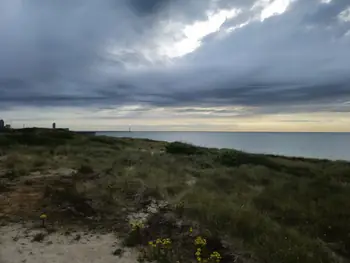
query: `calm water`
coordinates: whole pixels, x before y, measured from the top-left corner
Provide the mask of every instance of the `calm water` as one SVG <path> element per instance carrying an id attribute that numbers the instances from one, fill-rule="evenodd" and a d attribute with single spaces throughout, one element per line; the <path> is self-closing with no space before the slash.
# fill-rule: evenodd
<path id="1" fill-rule="evenodd" d="M 291 156 L 296 156 L 318 158 L 323 158 L 337 160 L 350 160 L 350 133 L 274 133 L 218 132 L 98 132 L 97 135 L 103 135 L 117 137 L 122 137 L 145 138 L 164 141 L 181 141 L 190 143 L 201 146 L 220 148 L 232 148 L 255 153 L 264 153 Z"/>

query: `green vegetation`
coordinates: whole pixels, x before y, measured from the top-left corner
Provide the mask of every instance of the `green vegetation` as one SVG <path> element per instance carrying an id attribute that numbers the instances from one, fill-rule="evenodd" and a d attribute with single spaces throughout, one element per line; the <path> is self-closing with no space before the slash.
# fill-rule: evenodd
<path id="1" fill-rule="evenodd" d="M 159 251 L 154 249 L 155 241 L 168 238 L 171 242 L 171 258 L 167 257 L 168 262 L 195 260 L 197 251 L 193 241 L 195 236 L 202 236 L 207 242 L 206 260 L 216 262 L 219 254 L 221 262 L 231 262 L 235 259 L 245 262 L 294 263 L 339 262 L 350 259 L 350 163 L 344 162 L 252 154 L 226 149 L 208 149 L 178 142 L 172 143 L 158 142 L 149 140 L 87 136 L 59 130 L 27 129 L 0 135 L 0 182 L 8 190 L 7 184 L 34 173 L 48 174 L 58 169 L 74 169 L 75 173 L 71 180 L 60 180 L 46 187 L 46 199 L 52 204 L 66 204 L 73 209 L 63 218 L 80 218 L 98 216 L 100 224 L 113 226 L 130 238 L 131 233 L 137 232 L 137 238 L 130 244 L 143 246 L 148 256 L 151 250 L 154 258 Z M 133 225 L 132 229 L 125 221 L 126 214 L 146 208 L 152 200 L 165 200 L 167 205 L 145 221 Z M 55 212 L 47 204 L 48 215 Z M 193 226 L 193 236 L 187 231 Z"/>

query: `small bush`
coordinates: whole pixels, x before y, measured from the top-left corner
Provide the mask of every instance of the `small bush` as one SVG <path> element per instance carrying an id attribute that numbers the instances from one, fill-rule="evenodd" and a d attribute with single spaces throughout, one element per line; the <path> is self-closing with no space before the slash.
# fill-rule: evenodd
<path id="1" fill-rule="evenodd" d="M 87 164 L 83 164 L 79 167 L 78 172 L 80 174 L 92 174 L 94 171 L 92 167 L 93 166 L 91 166 Z"/>
<path id="2" fill-rule="evenodd" d="M 15 168 L 16 165 L 22 161 L 20 157 L 18 156 L 20 155 L 15 154 L 11 154 L 9 155 L 8 155 L 4 162 L 5 166 L 7 169 L 11 169 Z"/>
<path id="3" fill-rule="evenodd" d="M 112 145 L 116 143 L 116 139 L 114 138 L 109 137 L 105 136 L 92 136 L 94 137 L 90 137 L 89 140 L 93 142 L 97 142 L 103 144 Z"/>
<path id="4" fill-rule="evenodd" d="M 36 159 L 33 163 L 33 167 L 35 168 L 39 168 L 45 165 L 46 164 L 46 160 L 43 158 L 45 157 Z"/>
<path id="5" fill-rule="evenodd" d="M 251 159 L 250 155 L 247 154 L 242 152 L 231 150 L 224 150 L 220 152 L 217 157 L 217 161 L 223 165 L 228 166 L 238 166 L 244 164 L 250 163 L 251 162 L 250 158 Z"/>
<path id="6" fill-rule="evenodd" d="M 174 143 L 170 143 L 167 145 L 165 147 L 167 153 L 176 154 L 183 154 L 187 155 L 198 154 L 202 153 L 203 151 L 201 147 L 197 147 L 193 145 L 180 142 L 172 142 Z"/>
<path id="7" fill-rule="evenodd" d="M 97 213 L 93 206 L 90 199 L 87 198 L 82 191 L 78 189 L 79 183 L 72 184 L 62 184 L 63 188 L 59 188 L 55 185 L 47 185 L 44 192 L 44 197 L 49 198 L 54 205 L 58 205 L 66 210 L 67 216 L 83 216 L 81 217 L 93 216 Z"/>
<path id="8" fill-rule="evenodd" d="M 244 164 L 259 165 L 265 166 L 270 168 L 278 170 L 282 170 L 283 168 L 282 166 L 270 160 L 267 156 L 260 154 L 252 154 L 239 151 L 231 150 L 223 150 L 221 151 L 220 151 L 217 157 L 217 161 L 221 164 L 230 167 L 244 165 Z"/>
<path id="9" fill-rule="evenodd" d="M 4 192 L 8 190 L 8 186 L 6 182 L 4 181 L 6 180 L 0 180 L 0 192 Z"/>
<path id="10" fill-rule="evenodd" d="M 15 168 L 7 170 L 6 174 L 5 175 L 8 179 L 13 180 L 21 176 L 24 176 L 28 174 L 28 171 L 25 169 L 21 167 L 15 167 Z"/>
<path id="11" fill-rule="evenodd" d="M 44 239 L 46 235 L 44 233 L 40 232 L 41 233 L 38 233 L 33 237 L 32 242 L 42 242 Z"/>
<path id="12" fill-rule="evenodd" d="M 141 220 L 134 220 L 129 222 L 131 227 L 131 230 L 126 238 L 125 237 L 124 244 L 125 246 L 132 247 L 137 245 L 141 245 L 143 242 L 143 238 L 144 234 L 143 231 L 145 227 L 145 223 Z"/>

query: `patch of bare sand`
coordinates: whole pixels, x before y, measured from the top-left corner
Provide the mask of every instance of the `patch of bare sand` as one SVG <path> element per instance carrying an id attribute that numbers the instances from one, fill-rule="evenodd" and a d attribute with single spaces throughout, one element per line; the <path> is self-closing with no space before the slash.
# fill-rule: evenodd
<path id="1" fill-rule="evenodd" d="M 61 232 L 55 232 L 47 235 L 46 231 L 28 228 L 19 224 L 10 224 L 0 228 L 0 263 L 65 263 L 69 262 L 80 263 L 113 263 L 117 262 L 122 263 L 136 263 L 138 254 L 136 250 L 122 247 L 121 242 L 113 233 L 101 234 L 89 232 L 78 231 L 67 235 Z M 33 240 L 34 237 L 38 237 L 38 233 L 43 233 L 43 239 L 38 241 Z"/>
<path id="2" fill-rule="evenodd" d="M 51 169 L 47 171 L 43 172 L 37 171 L 31 173 L 31 174 L 27 176 L 23 176 L 19 179 L 22 181 L 25 181 L 29 179 L 31 180 L 36 179 L 49 179 L 55 177 L 65 177 L 72 176 L 75 172 L 76 174 L 76 170 L 69 168 L 62 168 L 64 167 L 56 169 Z"/>

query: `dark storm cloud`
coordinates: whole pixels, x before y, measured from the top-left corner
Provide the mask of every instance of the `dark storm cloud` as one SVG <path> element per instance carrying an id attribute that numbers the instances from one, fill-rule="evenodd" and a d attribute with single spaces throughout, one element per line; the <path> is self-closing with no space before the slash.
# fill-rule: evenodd
<path id="1" fill-rule="evenodd" d="M 223 106 L 240 105 L 260 108 L 260 112 L 279 112 L 284 105 L 285 110 L 298 111 L 294 106 L 307 105 L 302 110 L 315 110 L 310 105 L 317 105 L 317 110 L 347 111 L 348 107 L 331 107 L 335 101 L 350 100 L 349 73 L 350 67 L 350 36 L 344 36 L 350 29 L 350 23 L 339 21 L 338 14 L 350 5 L 346 0 L 334 0 L 328 4 L 321 4 L 319 0 L 294 1 L 283 15 L 271 17 L 263 21 L 253 19 L 262 9 L 250 9 L 256 1 L 168 0 L 108 0 L 102 1 L 88 0 L 38 1 L 2 0 L 0 4 L 0 108 L 23 106 L 44 106 L 111 107 L 132 104 L 167 107 L 172 106 Z M 169 32 L 161 25 L 176 21 L 183 24 L 192 23 L 207 16 L 206 11 L 232 7 L 239 8 L 242 13 L 224 23 L 223 30 L 250 20 L 249 24 L 223 37 L 222 31 L 205 39 L 202 46 L 191 54 L 176 60 L 173 66 L 158 67 L 156 50 L 163 38 L 180 32 Z M 131 66 L 143 66 L 141 70 L 129 68 Z"/>
<path id="2" fill-rule="evenodd" d="M 159 12 L 163 9 L 168 6 L 168 5 L 171 0 L 150 0 L 146 1 L 142 0 L 129 0 L 129 4 L 131 8 L 135 10 L 136 12 L 141 14 L 144 15 L 154 15 L 154 14 Z"/>
<path id="3" fill-rule="evenodd" d="M 286 108 L 290 105 L 303 103 L 310 104 L 322 101 L 325 105 L 337 99 L 350 100 L 350 79 L 348 75 L 350 68 L 350 53 L 348 49 L 350 38 L 343 35 L 350 30 L 350 23 L 340 23 L 337 18 L 338 14 L 348 6 L 345 1 L 335 1 L 331 4 L 320 4 L 320 2 L 310 1 L 306 6 L 304 1 L 298 1 L 291 6 L 285 14 L 267 19 L 262 22 L 256 21 L 230 35 L 222 40 L 214 41 L 215 37 L 211 37 L 209 42 L 190 56 L 194 64 L 204 64 L 207 60 L 215 69 L 220 68 L 221 72 L 231 69 L 229 74 L 219 80 L 210 83 L 215 89 L 206 89 L 200 92 L 191 92 L 187 94 L 176 94 L 182 102 L 189 100 L 203 101 L 202 97 L 219 99 L 214 103 L 265 106 L 273 104 L 284 104 Z M 324 22 L 320 13 L 326 13 Z M 312 19 L 313 28 L 308 28 Z M 332 27 L 326 27 L 331 23 Z M 339 34 L 340 28 L 343 34 Z M 226 24 L 231 24 L 228 20 Z"/>
<path id="4" fill-rule="evenodd" d="M 234 105 L 254 106 L 256 107 L 261 106 L 276 105 L 288 107 L 290 105 L 313 103 L 318 103 L 322 102 L 326 105 L 331 102 L 339 98 L 349 97 L 350 93 L 348 83 L 330 84 L 310 86 L 294 86 L 289 89 L 285 89 L 286 85 L 284 87 L 279 85 L 277 87 L 274 83 L 270 85 L 247 85 L 231 84 L 231 86 L 226 88 L 222 87 L 214 90 L 209 90 L 201 92 L 197 91 L 182 93 L 174 93 L 169 96 L 167 103 L 174 106 L 181 105 L 194 105 L 203 106 L 208 105 L 212 106 L 219 105 L 225 106 Z"/>
<path id="5" fill-rule="evenodd" d="M 99 84 L 98 77 L 99 66 L 107 64 L 109 53 L 105 51 L 109 44 L 118 46 L 122 48 L 129 45 L 137 40 L 142 40 L 142 28 L 148 25 L 142 25 L 145 21 L 134 19 L 133 14 L 126 5 L 118 4 L 114 1 L 33 1 L 5 0 L 0 3 L 0 104 L 23 104 L 78 103 L 84 100 L 88 106 L 91 101 L 100 100 L 102 96 L 95 95 L 93 86 Z M 125 59 L 131 59 L 123 53 L 112 63 L 115 70 L 121 70 Z M 141 56 L 134 56 L 132 60 L 142 60 Z"/>
<path id="6" fill-rule="evenodd" d="M 347 7 L 350 5 L 349 1 L 347 0 L 336 0 L 332 1 L 328 4 L 317 5 L 316 8 L 309 10 L 304 20 L 305 22 L 310 23 L 317 25 L 325 25 L 330 24 L 337 23 L 337 17 L 341 11 L 342 11 Z M 303 5 L 303 3 L 298 3 L 299 5 Z"/>

